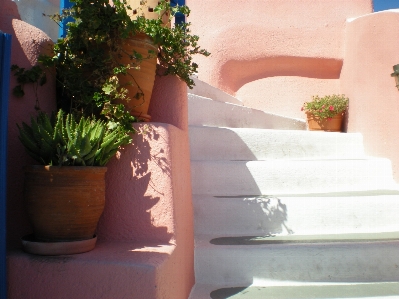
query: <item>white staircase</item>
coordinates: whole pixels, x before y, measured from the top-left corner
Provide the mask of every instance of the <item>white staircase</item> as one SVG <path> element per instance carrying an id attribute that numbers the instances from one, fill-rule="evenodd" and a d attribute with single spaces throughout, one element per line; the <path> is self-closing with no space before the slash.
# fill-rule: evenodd
<path id="1" fill-rule="evenodd" d="M 364 154 L 361 134 L 306 132 L 304 122 L 243 107 L 239 101 L 204 83 L 197 80 L 194 94 L 189 94 L 189 126 L 195 230 L 195 272 L 196 282 L 189 299 L 194 299 L 339 298 L 399 298 L 399 188 L 393 179 L 390 161 L 386 159 L 369 157 Z"/>

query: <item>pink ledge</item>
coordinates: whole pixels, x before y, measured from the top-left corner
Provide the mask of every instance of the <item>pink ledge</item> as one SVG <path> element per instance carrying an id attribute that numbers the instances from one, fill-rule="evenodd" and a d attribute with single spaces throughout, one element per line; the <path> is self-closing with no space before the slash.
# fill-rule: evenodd
<path id="1" fill-rule="evenodd" d="M 93 251 L 82 254 L 59 256 L 38 256 L 27 254 L 21 251 L 13 251 L 9 253 L 8 279 L 14 282 L 8 287 L 9 298 L 55 298 L 59 299 L 118 298 L 140 299 L 159 298 L 178 298 L 175 289 L 179 288 L 176 281 L 172 275 L 174 264 L 178 263 L 178 256 L 175 245 L 161 245 L 144 243 L 122 242 L 99 242 Z"/>
<path id="2" fill-rule="evenodd" d="M 191 193 L 188 157 L 187 132 L 168 124 L 158 123 L 147 124 L 137 124 L 137 128 L 141 133 L 135 135 L 133 144 L 123 149 L 118 159 L 113 159 L 109 164 L 106 178 L 107 188 L 105 209 L 97 229 L 98 242 L 93 251 L 81 254 L 58 256 L 37 256 L 25 253 L 19 249 L 10 250 L 8 256 L 9 299 L 69 299 L 114 298 L 145 299 L 187 299 L 194 281 L 193 268 L 193 239 Z"/>
<path id="3" fill-rule="evenodd" d="M 137 124 L 137 128 L 141 133 L 134 136 L 133 144 L 128 146 L 107 165 L 106 184 L 106 205 L 97 229 L 98 242 L 93 251 L 77 255 L 53 257 L 36 256 L 25 253 L 21 250 L 21 237 L 32 232 L 23 204 L 23 166 L 35 163 L 28 156 L 18 138 L 16 123 L 29 122 L 31 116 L 36 114 L 34 110 L 35 98 L 33 94 L 27 94 L 23 101 L 10 95 L 8 147 L 7 247 L 8 299 L 100 299 L 187 299 L 194 282 L 194 247 L 189 148 L 188 137 L 187 87 L 183 82 L 172 76 L 156 78 L 150 109 L 153 123 Z M 20 20 L 15 2 L 8 0 L 0 0 L 0 30 L 13 35 L 12 54 L 12 63 L 27 68 L 35 64 L 40 51 L 48 48 L 51 39 L 38 29 Z M 41 108 L 49 113 L 55 106 L 54 78 L 48 77 L 51 81 L 40 90 Z M 15 76 L 11 77 L 10 90 L 16 85 Z"/>

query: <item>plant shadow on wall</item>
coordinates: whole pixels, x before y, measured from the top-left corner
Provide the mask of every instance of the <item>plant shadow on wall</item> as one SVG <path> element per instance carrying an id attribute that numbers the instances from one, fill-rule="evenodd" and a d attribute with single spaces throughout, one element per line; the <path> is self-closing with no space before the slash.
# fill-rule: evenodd
<path id="1" fill-rule="evenodd" d="M 168 158 L 168 154 L 163 147 L 166 142 L 156 126 L 143 124 L 144 125 L 136 125 L 137 131 L 133 139 L 133 144 L 123 150 L 123 154 L 108 164 L 106 197 L 110 199 L 106 203 L 103 216 L 99 224 L 99 235 L 106 239 L 133 241 L 139 246 L 143 242 L 154 245 L 169 244 L 173 237 L 173 200 L 168 192 L 168 185 L 171 175 L 171 168 Z"/>

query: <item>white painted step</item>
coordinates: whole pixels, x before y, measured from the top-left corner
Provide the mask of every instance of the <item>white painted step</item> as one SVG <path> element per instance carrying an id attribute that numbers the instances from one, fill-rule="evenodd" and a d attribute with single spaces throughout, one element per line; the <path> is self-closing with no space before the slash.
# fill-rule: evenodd
<path id="1" fill-rule="evenodd" d="M 193 194 L 228 196 L 235 195 L 247 196 L 263 194 L 279 196 L 291 194 L 323 193 L 330 192 L 372 190 L 383 190 L 398 189 L 392 175 L 391 163 L 388 159 L 380 158 L 370 158 L 368 159 L 305 159 L 250 161 L 191 161 L 191 173 Z"/>
<path id="2" fill-rule="evenodd" d="M 195 77 L 191 77 L 194 81 L 195 85 L 192 89 L 187 88 L 188 93 L 212 99 L 216 101 L 230 103 L 242 106 L 243 105 L 241 101 L 234 97 L 224 92 L 219 89 L 204 82 Z"/>
<path id="3" fill-rule="evenodd" d="M 277 237 L 270 237 L 270 243 L 266 243 L 263 239 L 258 240 L 254 239 L 252 243 L 258 245 L 216 245 L 218 240 L 214 240 L 212 245 L 209 238 L 195 239 L 195 269 L 196 283 L 205 284 L 235 285 L 237 286 L 252 285 L 255 281 L 257 285 L 277 285 L 289 281 L 294 281 L 299 283 L 312 282 L 328 282 L 332 283 L 357 282 L 399 281 L 399 248 L 398 233 L 392 234 L 369 235 L 356 237 L 352 235 L 346 236 L 341 235 L 331 236 L 330 240 L 325 236 L 313 239 L 309 238 L 287 243 L 279 241 Z"/>
<path id="4" fill-rule="evenodd" d="M 188 94 L 191 162 L 195 231 L 195 268 L 196 282 L 189 299 L 248 299 L 349 298 L 388 299 L 399 298 L 399 223 L 397 219 L 399 208 L 399 187 L 393 179 L 390 160 L 365 156 L 361 134 L 348 134 L 305 131 L 306 127 L 304 120 L 288 118 L 245 107 L 236 99 L 198 80 L 197 87 Z M 239 289 L 222 289 L 226 287 L 246 287 Z"/>
<path id="5" fill-rule="evenodd" d="M 314 235 L 321 234 L 374 233 L 385 231 L 399 231 L 398 213 L 399 209 L 399 190 L 329 193 L 308 195 L 276 196 L 225 196 L 193 195 L 195 236 L 207 235 L 212 236 L 254 236 L 274 234 Z"/>
<path id="6" fill-rule="evenodd" d="M 188 94 L 188 103 L 189 107 L 188 112 L 188 119 L 189 125 L 194 125 L 199 126 L 203 125 L 219 127 L 248 128 L 284 129 L 295 130 L 305 130 L 306 126 L 305 121 L 300 119 L 289 118 L 254 109 L 249 108 L 234 104 L 215 101 L 209 98 L 204 97 L 192 94 Z"/>
<path id="7" fill-rule="evenodd" d="M 330 284 L 326 283 L 310 284 L 299 284 L 275 286 L 258 286 L 254 285 L 246 286 L 237 286 L 227 287 L 212 285 L 196 284 L 191 293 L 189 299 L 270 299 L 268 298 L 277 299 L 346 299 L 352 298 L 363 299 L 395 299 L 399 298 L 399 282 L 375 282 L 373 283 L 339 283 Z"/>
<path id="8" fill-rule="evenodd" d="M 226 128 L 202 126 L 189 126 L 191 160 L 252 160 L 275 159 L 287 159 L 311 157 L 336 158 L 357 158 L 364 157 L 363 139 L 361 134 L 357 133 L 346 133 L 306 131 L 298 130 L 280 130 L 241 128 Z"/>

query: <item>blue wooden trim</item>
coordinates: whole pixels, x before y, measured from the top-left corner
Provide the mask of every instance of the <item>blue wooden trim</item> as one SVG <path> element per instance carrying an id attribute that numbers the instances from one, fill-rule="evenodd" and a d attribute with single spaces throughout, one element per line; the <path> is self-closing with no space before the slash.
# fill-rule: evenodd
<path id="1" fill-rule="evenodd" d="M 66 36 L 67 26 L 66 24 L 69 22 L 73 21 L 73 18 L 69 17 L 66 19 L 64 19 L 60 25 L 59 33 L 59 37 L 64 37 Z M 61 13 L 63 9 L 69 8 L 73 6 L 73 4 L 69 1 L 71 0 L 60 0 L 60 13 Z"/>
<path id="2" fill-rule="evenodd" d="M 0 298 L 7 298 L 6 251 L 6 213 L 7 191 L 7 139 L 8 117 L 8 110 L 9 90 L 11 51 L 11 35 L 0 32 L 0 75 L 1 73 L 0 82 Z"/>
<path id="3" fill-rule="evenodd" d="M 186 22 L 186 19 L 185 15 L 181 14 L 182 13 L 177 13 L 175 16 L 175 24 L 181 24 Z M 177 5 L 181 6 L 185 5 L 185 0 L 171 0 L 171 6 L 173 6 Z"/>

